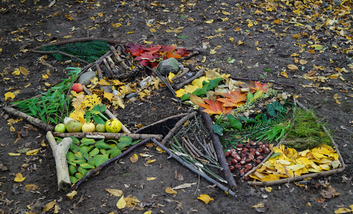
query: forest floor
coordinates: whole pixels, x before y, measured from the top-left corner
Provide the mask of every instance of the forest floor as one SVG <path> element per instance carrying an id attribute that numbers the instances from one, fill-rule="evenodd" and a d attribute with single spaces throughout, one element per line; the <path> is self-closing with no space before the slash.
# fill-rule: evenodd
<path id="1" fill-rule="evenodd" d="M 315 108 L 316 114 L 321 117 L 331 131 L 348 168 L 341 173 L 314 179 L 314 184 L 302 188 L 292 183 L 272 186 L 271 193 L 263 187 L 250 186 L 237 177 L 236 198 L 228 196 L 172 159 L 168 159 L 166 153 L 158 153 L 155 148 L 139 147 L 134 153 L 149 152 L 157 161 L 147 166 L 140 160 L 134 164 L 126 157 L 104 169 L 96 176 L 89 179 L 80 186 L 77 194 L 72 200 L 57 190 L 55 163 L 50 147 L 42 147 L 41 142 L 45 139 L 46 131 L 30 127 L 26 121 L 20 121 L 12 125 L 14 130 L 10 129 L 9 119 L 18 119 L 0 109 L 0 213 L 42 213 L 45 205 L 54 200 L 60 213 L 146 213 L 223 213 L 332 213 L 340 208 L 349 208 L 353 201 L 352 181 L 353 173 L 353 84 L 352 3 L 338 0 L 274 1 L 267 0 L 239 1 L 224 0 L 202 1 L 143 1 L 139 0 L 123 1 L 113 0 L 107 1 L 95 0 L 73 1 L 58 0 L 53 4 L 45 0 L 1 0 L 0 5 L 0 105 L 5 106 L 12 102 L 30 98 L 47 89 L 46 83 L 55 84 L 66 77 L 63 69 L 67 67 L 85 67 L 83 64 L 57 62 L 50 54 L 46 60 L 50 67 L 38 59 L 44 55 L 25 51 L 54 41 L 91 36 L 115 39 L 125 43 L 151 41 L 155 44 L 205 48 L 206 52 L 194 57 L 188 62 L 208 68 L 219 68 L 221 73 L 237 77 L 272 80 L 297 86 L 296 89 L 283 86 L 283 90 L 299 97 L 299 101 L 309 108 Z M 118 109 L 113 113 L 133 131 L 138 124 L 145 126 L 164 118 L 188 111 L 185 105 L 181 109 L 165 87 L 153 92 L 145 101 L 129 102 L 124 109 Z M 110 195 L 105 189 L 118 189 L 123 191 L 125 196 L 135 197 L 144 203 L 141 210 L 125 208 L 121 210 L 116 207 L 119 197 Z M 14 153 L 23 148 L 41 149 L 35 156 L 11 156 L 7 153 Z M 172 195 L 165 192 L 165 188 L 195 182 L 199 183 Z M 340 195 L 332 198 L 323 198 L 320 192 L 328 187 L 334 188 Z M 207 204 L 196 198 L 201 194 L 207 194 L 215 200 Z M 13 75 L 14 70 L 26 67 L 28 75 Z M 5 93 L 18 91 L 14 99 L 5 101 Z M 25 179 L 19 184 L 13 180 L 20 171 Z M 38 189 L 26 191 L 27 184 L 36 184 Z M 175 180 L 176 172 L 183 174 L 184 181 Z M 264 209 L 251 208 L 260 203 L 264 203 Z M 19 131 L 25 134 L 17 141 Z M 149 182 L 146 177 L 157 177 Z"/>

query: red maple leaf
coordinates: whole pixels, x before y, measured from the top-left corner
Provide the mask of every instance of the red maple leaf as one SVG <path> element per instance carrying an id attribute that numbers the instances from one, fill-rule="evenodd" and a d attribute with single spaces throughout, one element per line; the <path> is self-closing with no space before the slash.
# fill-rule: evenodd
<path id="1" fill-rule="evenodd" d="M 138 42 L 136 45 L 132 43 L 129 43 L 128 45 L 129 47 L 126 51 L 131 53 L 133 56 L 138 56 L 142 53 L 144 52 L 143 47 L 144 46 L 141 46 Z"/>
<path id="2" fill-rule="evenodd" d="M 222 103 L 216 100 L 216 102 L 215 102 L 211 100 L 205 99 L 203 100 L 207 103 L 203 104 L 197 104 L 201 107 L 205 108 L 204 112 L 210 114 L 210 115 L 215 114 L 230 114 L 231 112 L 231 108 L 227 108 L 222 105 Z"/>
<path id="3" fill-rule="evenodd" d="M 183 56 L 188 56 L 189 54 L 190 53 L 186 51 L 186 48 L 180 48 L 182 49 L 177 49 L 175 52 L 175 53 L 180 55 Z"/>
<path id="4" fill-rule="evenodd" d="M 168 52 L 171 52 L 175 50 L 175 47 L 173 46 L 165 46 L 163 44 L 160 50 L 162 52 L 166 52 L 164 53 Z"/>
<path id="5" fill-rule="evenodd" d="M 256 91 L 260 90 L 266 93 L 269 88 L 269 85 L 267 83 L 261 84 L 262 83 L 257 81 L 253 82 L 251 80 L 251 89 L 254 89 Z"/>
<path id="6" fill-rule="evenodd" d="M 174 52 L 175 53 L 169 52 L 166 54 L 166 58 L 172 58 L 172 57 L 176 59 L 178 59 L 182 57 L 181 55 Z"/>
<path id="7" fill-rule="evenodd" d="M 235 90 L 234 90 L 229 93 L 226 93 L 223 95 L 227 98 L 218 98 L 217 100 L 223 103 L 224 107 L 238 107 L 244 105 L 245 102 L 243 101 L 246 101 L 246 94 L 243 94 Z"/>
<path id="8" fill-rule="evenodd" d="M 150 48 L 144 48 L 143 50 L 147 52 L 149 52 L 153 54 L 158 53 L 160 51 L 161 47 L 161 45 L 155 45 L 157 46 L 151 45 L 150 44 Z"/>

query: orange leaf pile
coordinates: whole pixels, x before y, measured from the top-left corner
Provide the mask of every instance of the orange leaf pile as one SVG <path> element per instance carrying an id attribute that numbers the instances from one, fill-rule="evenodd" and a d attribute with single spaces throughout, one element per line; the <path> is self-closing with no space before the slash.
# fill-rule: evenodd
<path id="1" fill-rule="evenodd" d="M 251 89 L 254 89 L 256 91 L 260 90 L 266 93 L 269 88 L 269 85 L 267 83 L 261 84 L 261 82 L 255 81 L 256 82 L 251 82 Z"/>

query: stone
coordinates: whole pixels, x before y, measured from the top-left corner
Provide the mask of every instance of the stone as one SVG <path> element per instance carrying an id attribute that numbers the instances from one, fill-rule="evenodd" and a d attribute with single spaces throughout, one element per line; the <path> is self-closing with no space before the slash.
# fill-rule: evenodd
<path id="1" fill-rule="evenodd" d="M 175 74 L 179 71 L 180 67 L 179 66 L 179 62 L 174 58 L 169 58 L 169 59 L 161 61 L 159 64 L 159 73 L 160 71 L 161 75 L 166 76 L 171 72 Z"/>
<path id="2" fill-rule="evenodd" d="M 83 73 L 79 78 L 79 80 L 77 81 L 83 85 L 87 85 L 90 84 L 90 80 L 95 77 L 96 77 L 96 72 L 92 71 L 90 71 Z"/>
<path id="3" fill-rule="evenodd" d="M 104 92 L 111 93 L 113 92 L 112 87 L 111 85 L 107 86 L 102 86 Z"/>

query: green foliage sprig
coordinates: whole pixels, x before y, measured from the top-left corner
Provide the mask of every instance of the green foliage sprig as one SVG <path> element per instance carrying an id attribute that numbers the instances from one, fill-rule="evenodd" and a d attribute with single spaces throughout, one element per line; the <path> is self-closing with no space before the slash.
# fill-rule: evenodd
<path id="1" fill-rule="evenodd" d="M 57 124 L 59 121 L 61 113 L 65 105 L 66 117 L 69 112 L 70 97 L 69 99 L 66 98 L 66 94 L 65 92 L 69 89 L 72 82 L 77 76 L 81 72 L 80 68 L 69 67 L 65 69 L 71 70 L 67 75 L 71 76 L 67 79 L 65 79 L 60 83 L 50 88 L 46 93 L 40 92 L 42 96 L 29 99 L 21 101 L 10 103 L 21 110 L 22 112 L 34 117 L 38 117 L 46 123 L 52 123 Z"/>

